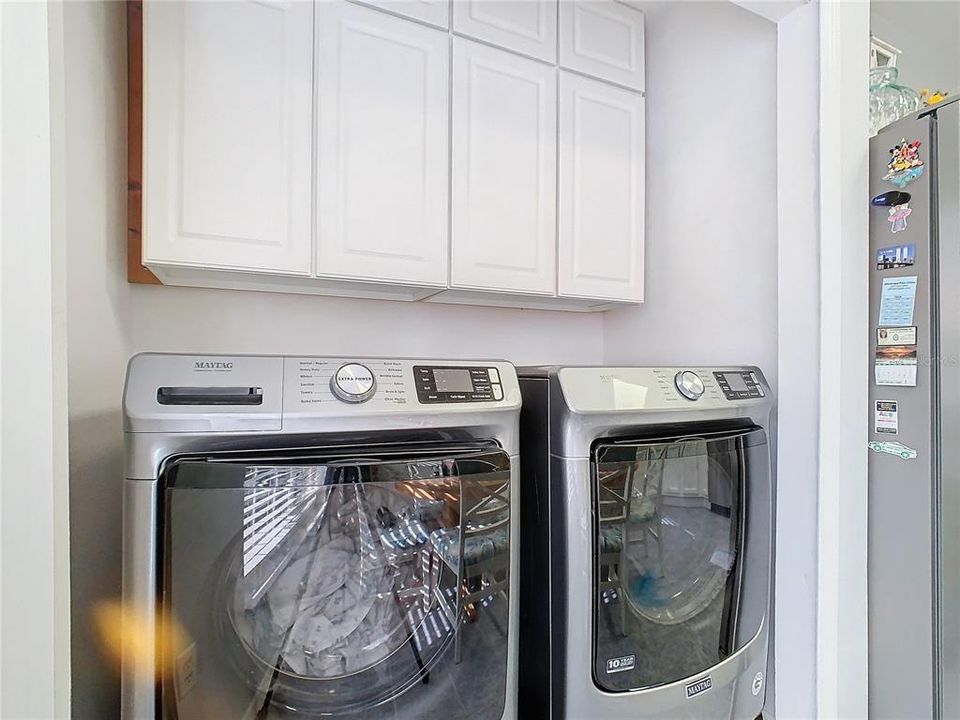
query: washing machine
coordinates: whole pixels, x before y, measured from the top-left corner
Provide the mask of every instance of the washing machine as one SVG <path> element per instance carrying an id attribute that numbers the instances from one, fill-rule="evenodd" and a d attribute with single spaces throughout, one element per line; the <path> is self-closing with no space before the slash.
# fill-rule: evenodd
<path id="1" fill-rule="evenodd" d="M 771 589 L 773 467 L 770 435 L 775 401 L 761 371 L 755 367 L 695 368 L 547 367 L 520 369 L 522 475 L 521 528 L 520 716 L 526 719 L 615 720 L 754 720 L 763 708 L 767 685 L 768 617 Z"/>
<path id="2" fill-rule="evenodd" d="M 142 354 L 129 361 L 124 397 L 127 469 L 124 487 L 123 658 L 122 715 L 125 720 L 274 720 L 284 718 L 499 720 L 516 717 L 518 574 L 518 432 L 521 397 L 515 369 L 507 362 L 352 358 Z"/>

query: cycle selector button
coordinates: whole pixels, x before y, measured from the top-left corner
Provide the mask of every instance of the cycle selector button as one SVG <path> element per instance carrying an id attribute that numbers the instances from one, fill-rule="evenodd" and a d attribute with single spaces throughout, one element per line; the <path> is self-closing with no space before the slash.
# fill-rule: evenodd
<path id="1" fill-rule="evenodd" d="M 678 391 L 681 395 L 689 400 L 694 401 L 698 400 L 703 394 L 705 390 L 704 383 L 697 373 L 690 371 L 680 371 L 675 377 L 675 385 Z"/>
<path id="2" fill-rule="evenodd" d="M 361 403 L 371 398 L 376 393 L 376 380 L 374 375 L 368 367 L 359 363 L 346 363 L 339 368 L 331 379 L 330 386 L 334 396 L 342 401 L 350 403 Z"/>

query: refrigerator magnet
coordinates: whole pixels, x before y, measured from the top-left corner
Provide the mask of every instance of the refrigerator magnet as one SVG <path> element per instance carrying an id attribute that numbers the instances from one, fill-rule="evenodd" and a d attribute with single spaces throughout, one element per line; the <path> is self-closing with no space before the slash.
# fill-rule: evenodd
<path id="1" fill-rule="evenodd" d="M 909 460 L 917 458 L 918 454 L 916 450 L 910 447 L 897 442 L 882 441 L 868 441 L 868 448 L 875 452 L 893 455 L 899 457 L 904 460 Z"/>
<path id="2" fill-rule="evenodd" d="M 914 265 L 916 252 L 915 244 L 904 244 L 900 245 L 884 247 L 877 250 L 876 255 L 876 270 L 884 270 L 901 268 Z"/>
<path id="3" fill-rule="evenodd" d="M 883 346 L 876 349 L 874 366 L 875 378 L 875 385 L 882 386 L 916 387 L 918 360 L 916 347 L 906 346 Z"/>
<path id="4" fill-rule="evenodd" d="M 887 220 L 891 223 L 891 231 L 895 234 L 903 231 L 907 229 L 907 219 L 912 212 L 908 204 L 902 204 L 893 206 L 889 208 L 889 212 Z"/>
<path id="5" fill-rule="evenodd" d="M 915 346 L 917 343 L 917 326 L 911 326 L 909 327 L 882 327 L 877 329 L 877 345 L 881 347 L 886 346 Z"/>
<path id="6" fill-rule="evenodd" d="M 898 402 L 894 400 L 875 400 L 875 408 L 874 433 L 881 434 L 894 435 L 898 434 Z"/>
<path id="7" fill-rule="evenodd" d="M 900 143 L 889 150 L 891 157 L 887 165 L 888 171 L 883 178 L 898 188 L 902 189 L 923 174 L 924 164 L 920 157 L 921 140 L 915 140 L 909 143 L 903 138 Z"/>
<path id="8" fill-rule="evenodd" d="M 884 277 L 882 284 L 879 317 L 877 326 L 881 327 L 888 326 L 903 327 L 912 326 L 918 276 L 904 276 L 902 277 Z"/>
<path id="9" fill-rule="evenodd" d="M 889 191 L 873 197 L 870 204 L 876 207 L 887 207 L 905 204 L 910 202 L 911 198 L 910 193 L 899 191 Z"/>

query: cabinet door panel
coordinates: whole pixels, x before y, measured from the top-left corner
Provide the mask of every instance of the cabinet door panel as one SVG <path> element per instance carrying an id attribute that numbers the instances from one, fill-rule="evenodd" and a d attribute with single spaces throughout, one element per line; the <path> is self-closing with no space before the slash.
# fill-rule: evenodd
<path id="1" fill-rule="evenodd" d="M 448 212 L 448 109 L 449 41 L 446 33 L 343 1 L 318 3 L 318 211 L 317 273 L 323 275 L 445 285 L 447 276 Z"/>
<path id="2" fill-rule="evenodd" d="M 644 101 L 641 95 L 568 73 L 560 72 L 560 174 L 559 295 L 638 301 L 643 299 L 644 183 Z"/>
<path id="3" fill-rule="evenodd" d="M 445 29 L 449 29 L 449 11 L 450 5 L 449 0 L 351 0 L 362 4 L 383 9 L 389 12 L 421 21 Z"/>
<path id="4" fill-rule="evenodd" d="M 559 57 L 561 66 L 639 90 L 644 90 L 644 17 L 642 12 L 610 0 L 562 0 L 560 8 L 560 38 Z"/>
<path id="5" fill-rule="evenodd" d="M 455 37 L 453 89 L 453 182 L 451 284 L 455 286 L 553 294 L 556 289 L 556 71 L 552 67 L 465 39 Z"/>
<path id="6" fill-rule="evenodd" d="M 311 145 L 313 49 L 313 6 L 305 3 L 260 2 L 180 3 L 146 3 L 144 9 L 144 262 L 302 273 L 310 273 L 311 243 Z"/>
<path id="7" fill-rule="evenodd" d="M 557 0 L 453 0 L 453 27 L 456 32 L 552 63 L 557 60 Z"/>

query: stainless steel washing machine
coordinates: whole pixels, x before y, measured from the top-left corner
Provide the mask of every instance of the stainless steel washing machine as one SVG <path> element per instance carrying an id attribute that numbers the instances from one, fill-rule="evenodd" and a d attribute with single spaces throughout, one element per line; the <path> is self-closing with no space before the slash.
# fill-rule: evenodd
<path id="1" fill-rule="evenodd" d="M 124 656 L 122 714 L 124 719 L 257 720 L 288 718 L 413 719 L 429 717 L 466 720 L 515 718 L 518 586 L 517 514 L 519 386 L 514 367 L 505 362 L 305 357 L 208 356 L 144 354 L 130 360 L 124 396 L 127 461 L 123 586 L 126 647 L 136 650 Z"/>
<path id="2" fill-rule="evenodd" d="M 526 719 L 617 720 L 755 720 L 764 704 L 768 650 L 768 612 L 771 588 L 773 467 L 769 441 L 774 403 L 762 373 L 756 367 L 696 368 L 551 367 L 520 369 L 522 468 L 520 675 L 520 716 Z"/>

